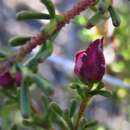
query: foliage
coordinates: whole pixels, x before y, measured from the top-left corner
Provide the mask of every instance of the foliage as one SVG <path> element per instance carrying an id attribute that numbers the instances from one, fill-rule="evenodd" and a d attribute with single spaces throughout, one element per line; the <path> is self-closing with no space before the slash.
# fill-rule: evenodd
<path id="1" fill-rule="evenodd" d="M 0 62 L 1 60 L 0 69 L 0 82 L 1 88 L 0 92 L 1 96 L 7 96 L 7 100 L 3 101 L 2 107 L 0 111 L 2 118 L 8 120 L 3 126 L 4 129 L 17 130 L 21 128 L 27 129 L 31 128 L 45 130 L 53 130 L 57 129 L 70 130 L 84 130 L 93 128 L 98 125 L 96 121 L 92 121 L 86 118 L 84 113 L 94 95 L 100 95 L 111 98 L 112 94 L 106 90 L 102 81 L 101 81 L 103 74 L 101 78 L 95 81 L 86 83 L 85 81 L 79 80 L 83 76 L 81 72 L 75 80 L 68 86 L 75 95 L 71 100 L 69 105 L 65 111 L 50 97 L 54 94 L 54 89 L 53 85 L 38 73 L 38 67 L 39 63 L 43 62 L 52 54 L 53 50 L 53 43 L 56 37 L 60 31 L 67 23 L 81 12 L 88 8 L 95 14 L 87 20 L 85 19 L 81 19 L 82 26 L 86 29 L 90 29 L 96 25 L 102 21 L 100 20 L 106 21 L 110 16 L 114 27 L 118 27 L 120 24 L 120 19 L 112 4 L 112 0 L 82 0 L 70 10 L 65 12 L 61 15 L 56 15 L 55 7 L 51 0 L 41 0 L 40 2 L 44 4 L 48 10 L 48 14 L 39 12 L 31 11 L 22 11 L 17 14 L 17 19 L 21 21 L 26 20 L 38 19 L 49 20 L 49 23 L 43 28 L 42 28 L 40 33 L 35 36 L 31 37 L 23 37 L 19 36 L 11 39 L 9 42 L 12 47 L 21 47 L 17 52 L 10 56 L 4 52 L 0 52 Z M 40 91 L 40 100 L 42 104 L 43 111 L 38 110 L 36 105 L 32 102 L 36 102 L 36 100 L 32 98 L 31 94 L 32 90 L 38 88 Z M 30 53 L 33 49 L 40 45 L 39 51 L 33 56 L 25 59 L 26 55 Z M 10 112 L 15 108 L 13 121 L 10 118 Z M 92 55 L 96 52 L 96 48 L 92 48 L 91 55 Z M 93 59 L 97 61 L 93 63 L 100 64 L 98 61 L 103 59 Z M 3 82 L 8 79 L 12 81 L 5 84 Z M 122 32 L 119 29 L 115 34 L 118 32 L 119 37 Z M 90 72 L 89 76 L 93 77 L 93 73 Z M 5 74 L 9 73 L 9 79 Z M 97 76 L 100 72 L 96 74 Z M 21 75 L 16 75 L 19 73 Z M 106 15 L 108 16 L 106 19 Z M 83 18 L 83 16 L 80 17 Z"/>

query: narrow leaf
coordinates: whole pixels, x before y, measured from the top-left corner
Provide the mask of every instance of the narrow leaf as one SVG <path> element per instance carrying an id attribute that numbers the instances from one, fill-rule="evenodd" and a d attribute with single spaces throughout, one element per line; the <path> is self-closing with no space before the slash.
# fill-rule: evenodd
<path id="1" fill-rule="evenodd" d="M 82 99 L 85 99 L 86 95 L 85 97 L 85 91 L 78 85 L 77 84 L 76 89 L 78 93 Z"/>
<path id="2" fill-rule="evenodd" d="M 32 57 L 25 62 L 27 63 L 23 64 L 33 72 L 36 73 L 38 70 L 38 62 L 36 58 L 34 57 L 36 56 Z"/>
<path id="3" fill-rule="evenodd" d="M 93 12 L 97 12 L 97 8 L 95 6 L 91 6 L 90 8 Z"/>
<path id="4" fill-rule="evenodd" d="M 121 20 L 120 22 L 120 18 L 112 6 L 109 6 L 108 9 L 109 12 L 112 20 L 113 25 L 116 27 L 120 26 Z"/>
<path id="5" fill-rule="evenodd" d="M 83 127 L 86 128 L 95 127 L 97 124 L 97 122 L 95 121 L 88 123 Z"/>
<path id="6" fill-rule="evenodd" d="M 71 119 L 69 115 L 69 111 L 68 110 L 64 112 L 64 118 L 66 121 L 71 130 L 73 130 L 73 124 Z"/>
<path id="7" fill-rule="evenodd" d="M 62 110 L 60 108 L 56 103 L 52 102 L 53 103 L 50 103 L 49 107 L 51 111 L 53 116 L 52 115 L 52 119 L 55 120 L 53 121 L 64 127 L 66 128 L 64 129 L 70 130 L 69 127 L 69 126 L 65 119 L 64 118 Z"/>
<path id="8" fill-rule="evenodd" d="M 73 117 L 74 114 L 76 110 L 77 105 L 77 101 L 74 99 L 72 100 L 71 101 L 71 102 L 69 114 L 70 118 Z"/>
<path id="9" fill-rule="evenodd" d="M 0 58 L 4 58 L 8 56 L 4 53 L 5 52 L 0 51 Z"/>
<path id="10" fill-rule="evenodd" d="M 86 130 L 86 128 L 84 128 L 87 123 L 88 125 L 88 122 L 85 117 L 82 117 L 80 123 L 80 130 Z"/>
<path id="11" fill-rule="evenodd" d="M 89 29 L 99 23 L 99 22 L 102 18 L 102 14 L 99 12 L 97 13 L 89 19 L 87 24 L 86 27 L 87 28 Z"/>
<path id="12" fill-rule="evenodd" d="M 20 11 L 22 12 L 18 12 L 16 16 L 17 20 L 23 21 L 21 20 L 27 20 L 40 19 L 48 19 L 46 20 L 50 19 L 50 15 L 48 14 L 38 12 L 34 11 Z"/>
<path id="13" fill-rule="evenodd" d="M 27 84 L 25 80 L 24 81 L 23 79 L 22 84 L 20 88 L 20 97 L 21 111 L 23 118 L 28 118 L 30 113 L 30 105 L 29 96 L 29 92 Z"/>
<path id="14" fill-rule="evenodd" d="M 62 124 L 65 128 L 66 130 L 70 130 L 69 126 L 65 119 L 61 116 L 57 114 L 56 115 L 61 125 Z"/>
<path id="15" fill-rule="evenodd" d="M 36 125 L 36 121 L 35 123 L 32 121 L 27 120 L 23 120 L 22 123 L 26 126 L 31 127 L 35 127 Z"/>
<path id="16" fill-rule="evenodd" d="M 50 107 L 52 110 L 53 111 L 59 115 L 62 116 L 63 115 L 63 111 L 62 110 L 58 104 L 54 102 L 51 102 L 50 105 Z"/>
<path id="17" fill-rule="evenodd" d="M 53 50 L 53 45 L 50 40 L 47 40 L 45 44 L 44 43 L 38 52 L 35 57 L 37 60 L 44 60 L 49 56 L 50 56 Z"/>
<path id="18" fill-rule="evenodd" d="M 99 90 L 101 91 L 93 91 L 89 93 L 92 95 L 101 95 L 107 97 L 111 97 L 113 95 L 109 92 L 104 90 Z"/>
<path id="19" fill-rule="evenodd" d="M 19 46 L 26 44 L 26 42 L 30 40 L 32 38 L 30 37 L 13 37 L 15 38 L 11 38 L 9 41 L 9 44 L 14 47 Z"/>
<path id="20" fill-rule="evenodd" d="M 48 10 L 51 17 L 52 18 L 56 17 L 55 16 L 55 9 L 54 5 L 51 0 L 41 0 L 41 2 L 45 5 Z"/>
<path id="21" fill-rule="evenodd" d="M 37 88 L 38 86 L 40 90 L 41 89 L 42 90 L 44 94 L 52 94 L 53 92 L 53 88 L 51 84 L 45 79 L 40 75 L 32 73 L 29 73 L 28 75 L 29 79 L 30 77 L 32 81 L 36 84 L 37 84 Z"/>
<path id="22" fill-rule="evenodd" d="M 57 20 L 56 19 L 52 19 L 48 25 L 44 28 L 41 29 L 41 31 L 46 37 L 50 37 L 51 39 L 52 35 L 54 35 L 56 33 L 57 25 Z"/>
<path id="23" fill-rule="evenodd" d="M 0 61 L 2 61 L 6 59 L 7 58 L 7 54 L 2 51 L 0 51 Z"/>
<path id="24" fill-rule="evenodd" d="M 111 97 L 112 95 L 110 92 L 102 90 L 101 89 L 98 93 L 98 94 L 103 96 L 106 97 Z"/>
<path id="25" fill-rule="evenodd" d="M 32 72 L 36 73 L 38 69 L 38 63 L 43 61 L 49 56 L 50 56 L 53 50 L 53 46 L 51 42 L 49 41 L 51 40 L 47 40 L 46 43 L 43 44 L 40 49 L 37 53 L 37 54 L 32 57 L 28 60 L 26 61 L 25 66 L 29 68 Z"/>
<path id="26" fill-rule="evenodd" d="M 97 91 L 102 89 L 103 87 L 104 89 L 104 83 L 103 82 L 99 82 L 96 89 Z"/>
<path id="27" fill-rule="evenodd" d="M 32 82 L 30 83 L 35 83 L 37 86 L 38 87 L 42 90 L 44 94 L 52 94 L 53 93 L 53 89 L 52 84 L 45 79 L 39 74 L 36 74 L 29 70 L 30 69 L 26 67 L 22 67 L 21 70 L 24 76 L 28 78 L 28 81 Z"/>
<path id="28" fill-rule="evenodd" d="M 46 111 L 47 113 L 49 106 L 49 101 L 47 96 L 43 94 L 41 98 L 42 98 L 43 105 L 45 113 Z"/>

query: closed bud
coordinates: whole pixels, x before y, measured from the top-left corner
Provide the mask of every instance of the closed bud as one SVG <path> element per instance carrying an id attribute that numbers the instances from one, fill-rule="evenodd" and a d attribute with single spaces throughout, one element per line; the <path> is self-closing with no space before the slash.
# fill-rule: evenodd
<path id="1" fill-rule="evenodd" d="M 77 53 L 75 57 L 75 66 L 74 71 L 77 76 L 83 81 L 86 83 L 96 82 L 101 80 L 105 72 L 105 61 L 103 53 L 103 37 L 102 39 L 98 39 L 91 43 L 87 49 L 86 50 L 82 50 Z"/>
<path id="2" fill-rule="evenodd" d="M 13 85 L 14 81 L 14 80 L 11 74 L 9 73 L 11 72 L 6 72 L 2 74 L 0 74 L 0 86 L 3 87 L 8 87 Z"/>
<path id="3" fill-rule="evenodd" d="M 4 72 L 6 73 L 0 74 L 0 86 L 4 88 L 9 88 L 13 86 L 15 83 L 16 86 L 20 86 L 21 84 L 22 78 L 22 74 L 20 72 L 16 72 L 15 76 L 9 72 Z"/>

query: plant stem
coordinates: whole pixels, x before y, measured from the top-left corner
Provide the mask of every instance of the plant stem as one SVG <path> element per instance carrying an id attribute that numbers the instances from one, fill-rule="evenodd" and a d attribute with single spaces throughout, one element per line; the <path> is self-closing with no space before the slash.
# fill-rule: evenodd
<path id="1" fill-rule="evenodd" d="M 82 100 L 80 106 L 77 119 L 76 122 L 74 129 L 74 130 L 78 130 L 80 122 L 81 119 L 83 115 L 88 104 L 90 99 L 90 97 L 86 97 L 86 98 Z"/>

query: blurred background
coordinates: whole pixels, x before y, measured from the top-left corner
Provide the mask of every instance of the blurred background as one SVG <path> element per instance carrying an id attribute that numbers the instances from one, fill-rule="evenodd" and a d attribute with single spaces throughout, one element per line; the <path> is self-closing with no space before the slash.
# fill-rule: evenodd
<path id="1" fill-rule="evenodd" d="M 54 95 L 51 97 L 57 102 L 58 102 L 63 109 L 66 109 L 71 97 L 73 96 L 72 92 L 68 89 L 67 85 L 73 80 L 73 74 L 74 58 L 75 52 L 88 46 L 89 42 L 102 37 L 103 35 L 105 39 L 104 46 L 104 53 L 106 61 L 107 67 L 106 74 L 103 79 L 105 85 L 108 90 L 113 92 L 113 96 L 110 98 L 105 98 L 101 96 L 95 96 L 86 112 L 86 116 L 90 119 L 99 121 L 97 122 L 100 124 L 91 130 L 130 130 L 130 66 L 130 38 L 129 34 L 130 26 L 130 1 L 126 0 L 113 1 L 113 5 L 119 14 L 121 19 L 121 26 L 118 28 L 114 28 L 110 18 L 107 20 L 102 20 L 94 27 L 88 30 L 84 27 L 87 22 L 87 19 L 91 17 L 93 14 L 92 10 L 85 11 L 79 16 L 78 16 L 69 24 L 64 27 L 56 39 L 54 43 L 54 51 L 52 56 L 48 58 L 48 60 L 43 63 L 39 65 L 39 72 L 54 85 L 55 91 Z M 45 7 L 41 4 L 39 0 L 0 0 L 0 49 L 6 49 L 10 48 L 8 42 L 9 38 L 17 35 L 28 36 L 37 34 L 42 26 L 49 22 L 47 21 L 42 20 L 21 22 L 16 21 L 16 13 L 22 10 L 34 10 L 43 12 L 47 12 L 46 11 Z M 5 128 L 8 130 L 8 125 L 11 124 L 11 119 L 17 122 L 19 121 L 14 118 L 19 116 L 19 112 L 16 112 L 14 105 L 11 108 L 13 112 L 9 114 L 10 107 L 2 110 L 4 98 L 0 98 L 0 129 Z M 53 0 L 55 4 L 57 13 L 61 13 L 72 7 L 79 0 Z M 38 96 L 38 92 L 36 91 L 31 93 L 34 97 L 34 98 Z M 38 50 L 36 49 L 32 53 L 33 56 L 33 53 Z M 8 114 L 10 116 L 8 119 Z"/>

